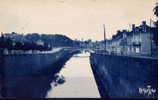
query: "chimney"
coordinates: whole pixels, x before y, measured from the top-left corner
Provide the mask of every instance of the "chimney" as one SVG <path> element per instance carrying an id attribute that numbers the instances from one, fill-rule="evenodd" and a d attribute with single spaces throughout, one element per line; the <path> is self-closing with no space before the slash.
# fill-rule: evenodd
<path id="1" fill-rule="evenodd" d="M 135 29 L 135 24 L 132 24 L 132 30 Z"/>
<path id="2" fill-rule="evenodd" d="M 146 25 L 146 21 L 142 21 L 142 25 Z"/>
<path id="3" fill-rule="evenodd" d="M 146 21 L 142 21 L 142 28 L 145 33 L 147 30 L 147 26 Z"/>
<path id="4" fill-rule="evenodd" d="M 132 30 L 134 34 L 135 32 L 135 24 L 132 24 Z"/>

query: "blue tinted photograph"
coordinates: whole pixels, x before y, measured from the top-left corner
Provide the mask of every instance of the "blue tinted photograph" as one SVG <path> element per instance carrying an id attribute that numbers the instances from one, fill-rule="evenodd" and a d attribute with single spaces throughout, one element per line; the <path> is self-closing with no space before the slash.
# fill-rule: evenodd
<path id="1" fill-rule="evenodd" d="M 104 100 L 125 98 L 136 99 L 151 99 L 158 98 L 158 0 L 0 0 L 0 98 L 70 98 L 96 98 L 100 99 L 104 98 Z"/>

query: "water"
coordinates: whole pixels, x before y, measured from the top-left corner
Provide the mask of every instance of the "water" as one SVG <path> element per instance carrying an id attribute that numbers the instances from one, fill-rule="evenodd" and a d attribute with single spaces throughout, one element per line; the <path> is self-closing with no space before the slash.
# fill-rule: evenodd
<path id="1" fill-rule="evenodd" d="M 59 73 L 63 66 L 69 59 L 74 53 L 69 53 L 69 51 L 59 51 L 61 52 L 50 54 L 45 54 L 35 55 L 37 54 L 31 55 L 17 55 L 11 56 L 13 55 L 5 56 L 3 57 L 2 62 L 0 62 L 1 67 L 0 68 L 0 97 L 15 98 L 25 98 L 23 97 L 32 98 L 44 98 L 46 97 L 48 92 L 51 88 L 51 82 L 55 80 L 56 80 L 57 76 L 54 76 L 55 73 Z M 62 84 L 60 80 L 58 84 Z M 57 58 L 60 56 L 60 59 Z"/>
<path id="2" fill-rule="evenodd" d="M 91 98 L 89 97 L 96 97 L 94 98 L 100 97 L 98 90 L 91 68 L 89 60 L 89 53 L 84 53 L 75 55 L 72 57 L 70 57 L 74 54 L 68 54 L 60 59 L 56 61 L 56 57 L 61 56 L 61 52 L 56 54 L 42 55 L 23 55 L 9 56 L 5 56 L 3 59 L 3 63 L 0 64 L 1 65 L 2 65 L 1 69 L 0 78 L 0 97 L 17 98 L 21 97 L 34 98 L 53 98 L 57 97 L 61 98 L 68 97 L 82 97 L 80 98 L 85 97 Z M 63 52 L 62 55 L 67 53 L 68 52 Z"/>
<path id="3" fill-rule="evenodd" d="M 73 56 L 65 65 L 63 69 L 60 71 L 59 76 L 64 76 L 64 80 L 67 81 L 63 84 L 56 86 L 54 82 L 51 83 L 51 87 L 52 87 L 50 91 L 48 92 L 47 97 L 48 98 L 67 98 L 99 98 L 100 96 L 95 80 L 93 74 L 90 64 L 89 57 L 90 54 L 88 53 L 81 53 L 83 54 L 78 54 Z"/>

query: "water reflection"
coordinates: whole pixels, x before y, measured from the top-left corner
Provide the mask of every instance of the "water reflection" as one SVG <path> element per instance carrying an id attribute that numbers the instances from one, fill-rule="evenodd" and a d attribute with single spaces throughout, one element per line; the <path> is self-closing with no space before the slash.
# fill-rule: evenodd
<path id="1" fill-rule="evenodd" d="M 2 90 L 2 95 L 5 97 L 33 97 L 44 98 L 47 94 L 47 93 L 51 88 L 50 82 L 51 83 L 55 83 L 54 87 L 55 86 L 56 86 L 60 84 L 60 85 L 64 83 L 65 82 L 65 78 L 62 76 L 57 75 L 53 76 L 49 75 L 51 76 L 38 76 L 22 77 L 17 77 L 5 79 L 4 82 Z"/>
<path id="2" fill-rule="evenodd" d="M 0 96 L 10 98 L 28 97 L 31 98 L 45 98 L 45 97 L 49 98 L 60 97 L 60 98 L 65 97 L 100 97 L 94 78 L 91 69 L 89 61 L 89 53 L 80 53 L 82 54 L 77 54 L 72 57 L 73 54 L 68 55 L 58 61 L 57 61 L 50 65 L 45 67 L 43 69 L 31 74 L 25 74 L 30 72 L 24 62 L 23 66 L 18 66 L 17 65 L 18 69 L 15 68 L 14 63 L 16 66 L 18 62 L 15 63 L 15 61 L 19 60 L 22 58 L 28 59 L 33 57 L 32 56 L 28 56 L 22 57 L 23 56 L 17 57 L 19 56 L 13 57 L 6 57 L 4 63 L 3 67 L 0 68 L 2 68 L 5 75 L 2 76 L 0 80 L 1 85 L 0 86 L 1 95 Z M 4 65 L 6 66 L 8 62 L 9 65 L 7 66 L 9 68 L 5 68 Z M 26 70 L 22 69 L 26 67 Z M 21 74 L 13 73 L 17 72 Z M 32 72 L 35 70 L 31 70 Z M 12 65 L 12 66 L 8 66 L 10 65 Z M 13 64 L 11 63 L 14 62 Z"/>
<path id="3" fill-rule="evenodd" d="M 6 97 L 41 97 L 39 98 L 45 97 L 45 96 L 47 92 L 51 87 L 50 84 L 52 81 L 53 77 L 51 76 L 42 76 L 34 77 L 30 76 L 32 77 L 19 77 L 8 79 L 10 78 L 3 80 L 6 82 L 3 85 L 3 96 Z"/>
<path id="4" fill-rule="evenodd" d="M 24 70 L 26 71 L 24 72 L 29 74 L 25 74 L 22 73 L 24 69 L 23 68 L 32 66 L 33 65 L 27 66 L 23 64 L 23 66 L 18 66 L 19 69 L 16 69 L 15 66 L 12 65 L 12 67 L 8 66 L 6 66 L 11 68 L 8 70 L 3 69 L 3 71 L 5 74 L 0 80 L 2 84 L 0 85 L 1 87 L 1 92 L 2 97 L 13 98 L 25 97 L 34 98 L 45 98 L 47 94 L 47 93 L 51 88 L 51 83 L 54 82 L 56 86 L 65 82 L 65 80 L 64 76 L 62 76 L 55 73 L 59 73 L 59 72 L 65 63 L 65 62 L 69 60 L 73 54 L 69 54 L 60 59 L 60 61 L 56 61 L 51 64 L 47 66 L 44 66 L 44 69 L 36 71 L 35 73 L 30 74 L 30 71 L 28 70 Z M 7 63 L 14 62 L 18 60 L 16 59 L 19 59 L 18 56 L 16 57 L 6 57 L 5 60 L 5 65 L 7 65 Z M 12 72 L 17 72 L 24 74 L 23 75 L 21 75 Z M 27 58 L 32 58 L 32 56 L 27 56 Z M 22 56 L 25 58 L 26 60 L 26 56 Z M 4 68 L 4 66 L 2 63 L 2 67 Z M 20 72 L 20 69 L 22 69 L 22 72 Z M 13 73 L 9 74 L 11 73 L 7 71 L 10 71 Z M 36 70 L 31 70 L 34 71 Z M 19 62 L 15 62 L 17 63 Z M 20 57 L 21 59 L 21 56 Z M 8 60 L 9 59 L 11 60 Z M 37 69 L 37 66 L 36 67 Z"/>
<path id="5" fill-rule="evenodd" d="M 66 82 L 63 84 L 56 87 L 55 88 L 55 84 L 53 81 L 51 84 L 52 89 L 48 92 L 47 98 L 55 98 L 53 97 L 62 98 L 92 98 L 96 98 L 100 97 L 100 95 L 97 88 L 91 68 L 89 61 L 89 58 L 90 54 L 88 53 L 82 53 L 80 54 L 74 55 L 65 65 L 63 69 L 59 72 L 59 75 L 63 75 L 65 78 Z"/>

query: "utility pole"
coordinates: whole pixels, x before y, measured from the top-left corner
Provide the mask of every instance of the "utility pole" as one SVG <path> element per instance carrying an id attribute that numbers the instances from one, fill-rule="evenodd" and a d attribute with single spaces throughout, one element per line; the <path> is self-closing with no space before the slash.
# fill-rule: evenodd
<path id="1" fill-rule="evenodd" d="M 106 53 L 106 35 L 105 24 L 103 24 L 104 34 L 104 41 L 105 51 Z"/>
<path id="2" fill-rule="evenodd" d="M 151 57 L 152 55 L 152 34 L 151 30 L 152 32 L 151 25 L 152 21 L 150 17 L 150 31 L 149 29 L 150 33 L 150 40 L 151 44 L 149 45 L 151 45 L 150 50 L 151 48 L 150 53 L 151 51 Z"/>

